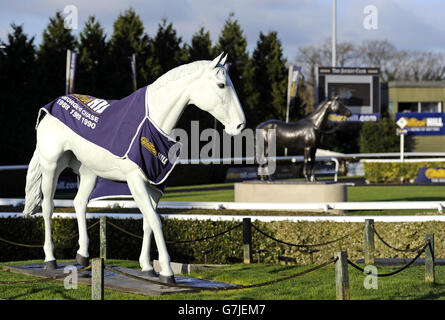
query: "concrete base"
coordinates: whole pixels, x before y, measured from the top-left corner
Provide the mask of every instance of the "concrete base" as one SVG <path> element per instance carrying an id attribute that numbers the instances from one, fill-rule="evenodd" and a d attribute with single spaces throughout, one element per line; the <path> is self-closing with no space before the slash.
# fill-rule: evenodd
<path id="1" fill-rule="evenodd" d="M 314 203 L 319 202 L 347 202 L 347 184 L 337 183 L 315 182 L 300 182 L 278 181 L 245 181 L 241 183 L 235 183 L 234 192 L 235 190 L 235 202 L 299 202 L 310 202 Z"/>
<path id="2" fill-rule="evenodd" d="M 150 283 L 130 278 L 105 269 L 104 272 L 104 283 L 105 289 L 110 289 L 125 292 L 146 295 L 159 295 L 182 292 L 197 292 L 198 290 L 170 287 Z M 64 270 L 66 266 L 75 266 L 79 271 L 82 267 L 74 262 L 66 262 L 64 263 L 58 263 L 58 268 L 54 270 L 44 270 L 44 264 L 35 264 L 16 266 L 4 266 L 2 270 L 11 272 L 31 275 L 39 277 L 46 277 L 64 274 Z M 199 287 L 230 286 L 230 284 L 226 283 L 180 276 L 175 275 L 176 284 Z M 117 269 L 135 276 L 159 281 L 159 277 L 149 277 L 140 270 L 121 267 L 114 267 Z M 84 271 L 78 275 L 77 283 L 91 285 L 91 271 Z M 64 282 L 64 277 L 55 281 Z M 70 275 L 69 271 L 66 276 Z"/>
<path id="3" fill-rule="evenodd" d="M 223 266 L 224 265 L 210 264 L 190 264 L 174 262 L 171 262 L 170 264 L 173 271 L 175 275 L 182 274 L 189 274 L 198 271 L 211 269 L 217 267 Z M 153 267 L 155 272 L 160 272 L 161 270 L 160 265 L 158 260 L 153 260 Z"/>

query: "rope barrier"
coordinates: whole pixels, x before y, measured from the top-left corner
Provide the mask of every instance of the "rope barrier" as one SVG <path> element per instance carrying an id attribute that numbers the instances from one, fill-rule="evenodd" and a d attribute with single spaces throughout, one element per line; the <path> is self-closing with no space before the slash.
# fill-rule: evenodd
<path id="1" fill-rule="evenodd" d="M 352 262 L 352 261 L 348 259 L 347 261 L 349 265 L 350 265 L 356 269 L 366 274 L 371 275 L 377 277 L 386 277 L 394 275 L 399 273 L 403 271 L 413 264 L 420 256 L 424 251 L 425 251 L 426 247 L 430 246 L 430 242 L 428 242 L 428 243 L 424 245 L 422 249 L 418 252 L 415 258 L 414 258 L 401 268 L 395 271 L 385 274 L 374 274 L 365 270 Z"/>
<path id="2" fill-rule="evenodd" d="M 378 233 L 373 225 L 371 225 L 371 227 L 373 231 L 376 235 L 380 241 L 388 247 L 396 251 L 403 252 L 418 252 L 423 246 L 423 244 L 422 244 L 417 247 L 410 249 L 402 249 L 396 248 L 391 245 L 384 240 Z"/>
<path id="3" fill-rule="evenodd" d="M 59 279 L 69 276 L 66 274 L 62 274 L 56 276 L 46 277 L 41 279 L 29 280 L 9 281 L 0 281 L 0 285 L 3 284 L 7 285 L 24 284 L 31 284 L 45 282 Z M 91 269 L 91 265 L 86 267 L 85 267 L 78 270 L 69 274 L 70 276 L 74 274 L 78 274 L 87 270 Z"/>
<path id="4" fill-rule="evenodd" d="M 32 248 L 41 248 L 44 246 L 42 245 L 25 244 L 15 242 L 8 240 L 5 239 L 0 237 L 0 241 L 13 245 L 18 246 Z"/>
<path id="5" fill-rule="evenodd" d="M 139 235 L 137 235 L 126 230 L 114 224 L 107 220 L 107 224 L 108 224 L 122 232 L 123 232 L 129 235 L 139 239 L 143 239 L 143 237 Z"/>
<path id="6" fill-rule="evenodd" d="M 242 224 L 242 223 L 239 224 L 226 230 L 214 235 L 196 239 L 189 240 L 173 241 L 166 241 L 167 244 L 176 244 L 189 243 L 193 242 L 202 241 L 217 237 L 225 234 L 243 225 Z M 116 225 L 111 222 L 107 221 L 107 223 L 111 225 L 113 227 L 131 236 L 141 239 L 143 239 L 143 237 L 130 232 Z"/>
<path id="7" fill-rule="evenodd" d="M 260 233 L 265 236 L 275 241 L 286 245 L 307 249 L 313 247 L 318 247 L 334 243 L 342 240 L 356 233 L 361 230 L 361 228 L 357 229 L 357 230 L 350 233 L 337 239 L 329 241 L 323 243 L 313 244 L 304 245 L 300 244 L 295 244 L 283 241 L 275 238 L 267 234 L 261 230 L 253 224 L 252 223 L 253 228 Z"/>
<path id="8" fill-rule="evenodd" d="M 43 248 L 43 245 L 25 244 L 12 241 L 0 237 L 0 241 L 13 245 L 22 247 L 33 248 Z M 89 226 L 87 230 L 89 230 L 98 224 L 101 221 L 98 221 Z M 80 235 L 78 234 L 75 235 L 75 236 L 64 239 L 65 240 L 76 238 Z M 61 248 L 63 247 L 58 247 Z"/>
<path id="9" fill-rule="evenodd" d="M 158 281 L 136 276 L 122 271 L 118 270 L 111 266 L 105 265 L 105 269 L 122 275 L 133 279 L 151 283 L 163 286 L 179 288 L 188 289 L 198 290 L 221 291 L 236 290 L 241 289 L 245 289 L 264 286 L 288 280 L 304 275 L 322 268 L 326 266 L 336 262 L 336 258 L 332 257 L 329 260 L 321 264 L 292 275 L 277 279 L 256 284 L 248 285 L 232 285 L 223 287 L 219 286 L 208 287 L 190 286 L 186 285 L 165 283 Z"/>
<path id="10" fill-rule="evenodd" d="M 202 241 L 218 237 L 219 236 L 223 235 L 243 225 L 242 224 L 242 223 L 239 224 L 226 230 L 214 235 L 196 239 L 190 240 L 172 241 L 166 241 L 167 244 L 178 244 L 194 242 Z"/>

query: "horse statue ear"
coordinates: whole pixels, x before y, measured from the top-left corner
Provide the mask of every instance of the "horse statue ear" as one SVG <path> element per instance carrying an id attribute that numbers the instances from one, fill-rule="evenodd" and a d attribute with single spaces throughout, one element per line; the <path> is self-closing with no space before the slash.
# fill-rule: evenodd
<path id="1" fill-rule="evenodd" d="M 227 52 L 221 60 L 220 63 L 221 65 L 225 65 L 228 55 Z"/>
<path id="2" fill-rule="evenodd" d="M 210 69 L 213 69 L 217 67 L 223 59 L 224 53 L 223 51 L 220 55 L 213 60 L 212 61 L 210 64 Z M 225 59 L 224 60 L 225 62 Z"/>

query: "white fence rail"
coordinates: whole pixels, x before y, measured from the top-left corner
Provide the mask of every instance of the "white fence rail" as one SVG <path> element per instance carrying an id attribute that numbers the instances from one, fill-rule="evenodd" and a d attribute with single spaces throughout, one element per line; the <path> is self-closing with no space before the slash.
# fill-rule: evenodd
<path id="1" fill-rule="evenodd" d="M 342 159 L 355 158 L 392 158 L 400 156 L 400 152 L 391 152 L 389 153 L 364 153 L 344 154 L 338 153 L 330 155 L 320 156 L 315 157 L 318 160 L 332 160 L 332 158 Z M 180 164 L 210 164 L 214 163 L 231 164 L 240 164 L 243 162 L 253 162 L 254 158 L 252 157 L 240 157 L 238 158 L 222 158 L 182 159 L 178 160 Z M 404 153 L 404 157 L 445 157 L 445 152 L 408 152 Z M 288 160 L 301 161 L 304 156 L 296 155 L 291 156 L 279 156 L 275 157 L 275 161 L 283 161 Z M 28 165 L 10 165 L 8 166 L 0 166 L 0 171 L 28 169 Z"/>
<path id="2" fill-rule="evenodd" d="M 300 203 L 276 203 L 246 202 L 197 202 L 175 201 L 160 201 L 158 207 L 164 209 L 180 209 L 184 210 L 197 209 L 204 209 L 215 210 L 219 209 L 236 210 L 278 211 L 302 211 L 304 210 L 328 212 L 330 210 L 408 210 L 412 209 L 421 210 L 436 210 L 441 213 L 445 205 L 445 199 L 442 201 L 387 201 L 365 202 L 344 202 L 318 203 L 314 202 Z M 132 200 L 100 200 L 96 201 L 89 201 L 88 208 L 114 208 L 137 209 L 136 203 Z M 4 198 L 0 200 L 0 206 L 16 206 L 25 204 L 23 199 Z M 54 202 L 55 207 L 73 207 L 73 200 L 59 199 L 55 199 Z"/>
<path id="3" fill-rule="evenodd" d="M 417 222 L 428 222 L 432 221 L 445 222 L 445 215 L 411 215 L 389 216 L 376 216 L 372 215 L 360 216 L 263 216 L 241 215 L 206 215 L 172 214 L 160 214 L 165 219 L 196 220 L 206 221 L 204 220 L 219 221 L 237 221 L 241 222 L 244 218 L 251 218 L 253 222 L 256 220 L 264 222 L 283 221 L 297 222 L 306 221 L 312 222 L 327 221 L 349 223 L 363 223 L 367 219 L 372 219 L 376 222 L 397 223 L 404 222 L 408 222 L 412 223 Z M 102 216 L 118 219 L 142 219 L 142 214 L 138 213 L 87 213 L 87 219 L 99 218 Z M 17 212 L 0 212 L 0 218 L 7 218 L 11 217 L 16 218 L 22 218 L 24 214 Z M 53 218 L 76 218 L 76 214 L 74 212 L 62 213 L 56 213 L 53 214 Z M 41 217 L 41 213 L 37 213 L 35 217 Z"/>

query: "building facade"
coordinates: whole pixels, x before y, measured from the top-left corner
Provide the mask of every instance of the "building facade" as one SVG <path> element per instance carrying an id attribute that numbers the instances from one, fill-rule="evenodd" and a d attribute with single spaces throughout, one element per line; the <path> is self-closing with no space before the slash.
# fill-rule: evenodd
<path id="1" fill-rule="evenodd" d="M 388 112 L 393 115 L 397 113 L 443 113 L 445 104 L 445 81 L 422 81 L 418 82 L 410 81 L 390 81 L 388 84 Z M 409 135 L 406 140 L 406 151 L 417 152 L 445 152 L 445 135 Z"/>

